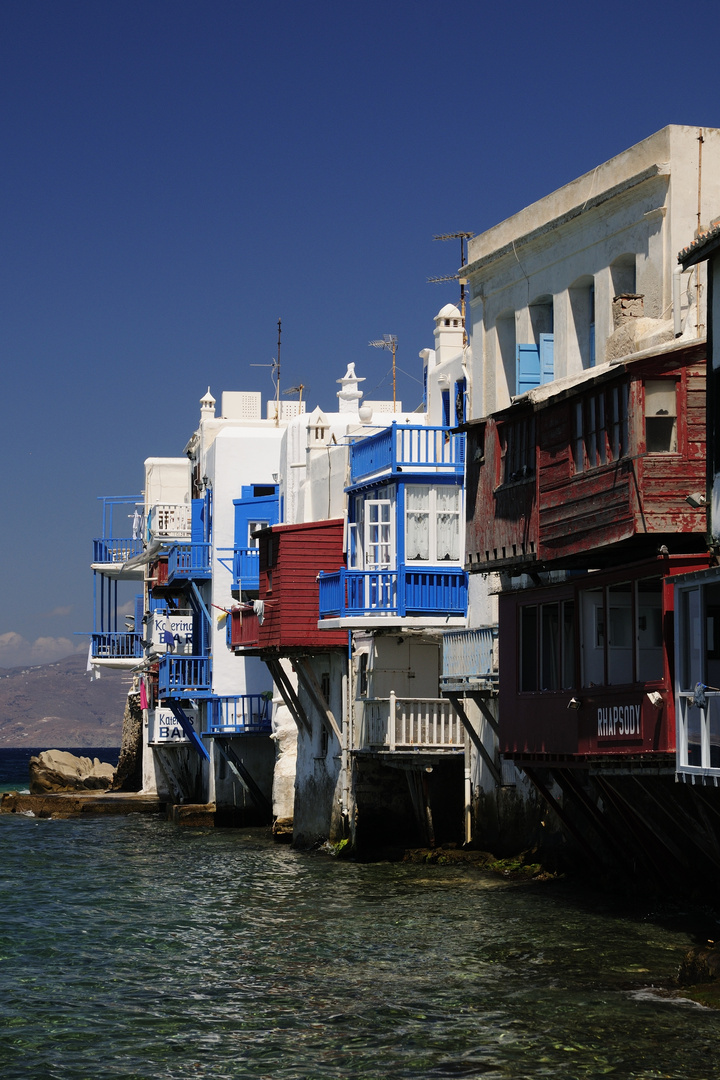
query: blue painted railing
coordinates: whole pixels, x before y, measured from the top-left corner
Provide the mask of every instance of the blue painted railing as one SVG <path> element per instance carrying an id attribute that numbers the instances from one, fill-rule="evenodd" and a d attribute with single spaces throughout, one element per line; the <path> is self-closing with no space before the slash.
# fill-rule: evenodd
<path id="1" fill-rule="evenodd" d="M 497 626 L 486 626 L 459 630 L 446 631 L 443 635 L 441 686 L 446 687 L 468 685 L 478 682 L 497 681 L 497 670 L 494 664 L 494 642 L 497 637 Z"/>
<path id="2" fill-rule="evenodd" d="M 140 659 L 143 655 L 142 634 L 133 632 L 93 632 L 92 639 L 91 655 L 95 659 Z"/>
<path id="3" fill-rule="evenodd" d="M 234 588 L 241 590 L 259 590 L 259 548 L 255 547 L 234 548 L 233 567 Z"/>
<path id="4" fill-rule="evenodd" d="M 319 613 L 321 619 L 351 616 L 363 616 L 381 613 L 418 616 L 427 615 L 465 615 L 467 610 L 467 595 L 468 581 L 466 572 L 460 568 L 428 570 L 418 570 L 406 567 L 396 571 L 358 571 L 341 568 L 337 573 L 319 573 Z"/>
<path id="5" fill-rule="evenodd" d="M 350 450 L 351 483 L 355 483 L 361 479 L 378 473 L 389 472 L 393 474 L 410 470 L 438 472 L 451 475 L 462 475 L 464 470 L 465 448 L 465 435 L 452 435 L 447 428 L 416 425 L 400 425 L 394 423 L 389 427 L 352 443 Z"/>
<path id="6" fill-rule="evenodd" d="M 205 542 L 192 542 L 192 543 L 172 545 L 168 553 L 168 581 L 183 579 L 209 579 L 211 575 L 210 558 L 210 544 Z"/>
<path id="7" fill-rule="evenodd" d="M 193 697 L 209 696 L 211 684 L 211 665 L 209 657 L 182 656 L 166 655 L 159 660 L 158 681 L 158 696 Z"/>
<path id="8" fill-rule="evenodd" d="M 208 701 L 208 734 L 269 734 L 271 730 L 271 710 L 272 694 L 261 694 L 213 697 Z"/>
<path id="9" fill-rule="evenodd" d="M 121 538 L 95 538 L 93 542 L 93 563 L 123 563 L 144 551 L 143 544 L 141 539 Z"/>

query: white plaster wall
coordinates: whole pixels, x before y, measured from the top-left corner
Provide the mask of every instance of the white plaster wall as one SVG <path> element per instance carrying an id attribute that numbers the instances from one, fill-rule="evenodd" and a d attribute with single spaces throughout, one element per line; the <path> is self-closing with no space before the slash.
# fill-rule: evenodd
<path id="1" fill-rule="evenodd" d="M 232 576 L 232 549 L 234 545 L 234 499 L 241 497 L 243 486 L 274 483 L 273 474 L 277 474 L 280 449 L 283 432 L 282 428 L 262 423 L 242 426 L 229 426 L 218 432 L 206 457 L 206 473 L 212 481 L 212 564 L 213 572 L 210 596 L 212 624 L 211 643 L 213 662 L 213 692 L 222 695 L 259 693 L 272 688 L 272 682 L 266 667 L 260 659 L 237 657 L 227 649 L 225 618 L 219 608 L 228 608 L 235 602 L 231 596 Z"/>
<path id="2" fill-rule="evenodd" d="M 635 255 L 636 291 L 645 294 L 646 316 L 661 320 L 672 320 L 672 277 L 678 251 L 692 240 L 697 224 L 698 182 L 698 128 L 671 125 L 470 241 L 468 275 L 470 283 L 469 324 L 473 377 L 472 416 L 479 417 L 507 405 L 515 391 L 513 365 L 501 363 L 497 325 L 499 315 L 514 314 L 517 343 L 533 340 L 528 308 L 538 296 L 553 297 L 555 377 L 578 373 L 582 366 L 568 291 L 579 279 L 594 279 L 596 364 L 603 363 L 606 342 L 612 332 L 611 303 L 614 289 L 610 267 L 621 255 Z M 705 129 L 702 150 L 702 204 L 705 223 L 716 214 L 720 201 L 720 130 Z M 681 315 L 693 335 L 696 322 L 694 273 L 685 274 Z M 648 169 L 650 175 L 637 180 Z"/>
<path id="3" fill-rule="evenodd" d="M 187 457 L 175 458 L 152 458 L 145 459 L 145 510 L 147 515 L 154 505 L 162 503 L 181 504 L 190 502 L 190 464 Z"/>

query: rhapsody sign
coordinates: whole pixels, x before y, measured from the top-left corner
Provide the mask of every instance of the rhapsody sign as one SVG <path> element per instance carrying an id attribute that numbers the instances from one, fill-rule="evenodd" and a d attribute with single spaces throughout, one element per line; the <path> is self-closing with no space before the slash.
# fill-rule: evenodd
<path id="1" fill-rule="evenodd" d="M 641 736 L 641 705 L 636 705 L 621 705 L 598 707 L 597 711 L 598 725 L 598 737 Z"/>

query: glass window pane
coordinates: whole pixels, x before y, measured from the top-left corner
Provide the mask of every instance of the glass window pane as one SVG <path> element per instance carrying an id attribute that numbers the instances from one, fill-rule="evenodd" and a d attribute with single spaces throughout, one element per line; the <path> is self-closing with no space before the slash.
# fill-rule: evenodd
<path id="1" fill-rule="evenodd" d="M 541 646 L 541 690 L 558 690 L 559 631 L 559 612 L 557 604 L 542 605 Z"/>
<path id="2" fill-rule="evenodd" d="M 573 601 L 567 601 L 562 605 L 563 611 L 562 667 L 562 688 L 571 688 L 575 686 L 575 647 L 574 624 L 574 614 L 575 606 Z"/>
<path id="3" fill-rule="evenodd" d="M 658 578 L 640 580 L 637 584 L 637 631 L 638 653 L 638 680 L 642 682 L 662 680 L 663 676 L 662 592 L 662 580 Z"/>
<path id="4" fill-rule="evenodd" d="M 688 692 L 693 690 L 696 683 L 703 680 L 701 653 L 700 596 L 700 588 L 684 589 L 680 592 L 680 607 L 677 633 L 680 641 L 680 674 L 681 690 Z"/>
<path id="5" fill-rule="evenodd" d="M 605 684 L 604 665 L 604 602 L 602 589 L 583 590 L 580 594 L 581 616 L 581 639 L 582 685 L 587 687 Z"/>
<path id="6" fill-rule="evenodd" d="M 608 588 L 608 683 L 612 685 L 629 683 L 633 681 L 633 636 L 632 613 L 632 585 L 628 582 Z"/>
<path id="7" fill-rule="evenodd" d="M 521 610 L 520 635 L 520 690 L 525 691 L 533 691 L 537 689 L 537 608 L 533 606 L 523 606 Z"/>

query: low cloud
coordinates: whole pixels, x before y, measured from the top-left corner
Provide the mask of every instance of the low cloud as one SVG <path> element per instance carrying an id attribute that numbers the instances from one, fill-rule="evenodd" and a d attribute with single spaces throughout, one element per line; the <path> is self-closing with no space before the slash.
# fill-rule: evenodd
<path id="1" fill-rule="evenodd" d="M 0 633 L 0 667 L 30 666 L 53 662 L 73 654 L 86 653 L 88 648 L 87 640 L 62 637 L 41 637 L 32 642 L 15 632 Z"/>

